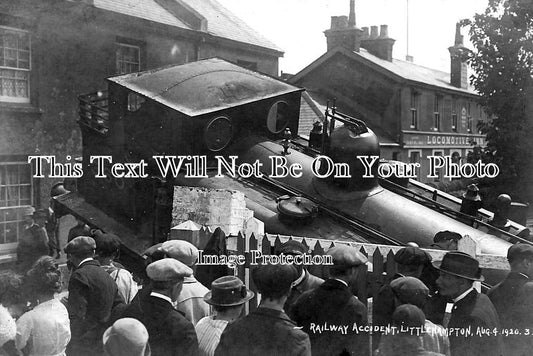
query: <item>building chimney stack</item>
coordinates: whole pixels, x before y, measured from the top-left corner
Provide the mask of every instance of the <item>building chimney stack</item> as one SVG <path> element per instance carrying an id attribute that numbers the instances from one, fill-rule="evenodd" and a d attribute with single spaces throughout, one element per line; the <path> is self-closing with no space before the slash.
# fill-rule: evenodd
<path id="1" fill-rule="evenodd" d="M 362 35 L 361 39 L 364 40 L 369 38 L 369 28 L 367 27 L 362 27 Z"/>
<path id="2" fill-rule="evenodd" d="M 450 55 L 451 62 L 450 72 L 451 76 L 450 80 L 450 84 L 458 88 L 467 89 L 468 85 L 467 60 L 468 50 L 463 44 L 463 37 L 461 34 L 461 27 L 460 23 L 457 23 L 456 27 L 454 45 L 448 48 Z"/>
<path id="3" fill-rule="evenodd" d="M 380 36 L 378 37 L 383 38 L 388 38 L 388 25 L 381 25 L 380 28 Z"/>
<path id="4" fill-rule="evenodd" d="M 350 0 L 350 10 L 349 17 L 345 16 L 331 16 L 331 28 L 323 32 L 327 39 L 327 52 L 337 47 L 343 47 L 350 51 L 359 52 L 361 43 L 362 30 L 355 27 L 355 0 Z"/>
<path id="5" fill-rule="evenodd" d="M 463 36 L 461 33 L 461 26 L 459 22 L 456 25 L 455 40 L 454 45 L 457 46 L 462 46 L 464 45 L 463 40 Z"/>
<path id="6" fill-rule="evenodd" d="M 381 25 L 378 34 L 378 26 L 371 26 L 370 35 L 366 36 L 364 35 L 368 30 L 364 28 L 363 37 L 361 43 L 361 47 L 366 49 L 369 52 L 375 56 L 388 61 L 392 61 L 392 51 L 395 40 L 388 36 L 388 25 Z"/>
<path id="7" fill-rule="evenodd" d="M 354 28 L 356 27 L 355 8 L 355 0 L 350 0 L 350 9 L 348 22 L 348 26 L 352 28 Z"/>

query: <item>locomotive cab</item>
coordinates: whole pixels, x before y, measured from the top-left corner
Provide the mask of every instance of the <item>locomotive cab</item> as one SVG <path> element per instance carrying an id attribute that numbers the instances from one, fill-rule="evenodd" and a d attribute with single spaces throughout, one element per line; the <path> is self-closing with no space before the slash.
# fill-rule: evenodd
<path id="1" fill-rule="evenodd" d="M 172 176 L 162 176 L 153 156 L 191 156 L 204 157 L 208 163 L 215 155 L 226 155 L 228 147 L 239 138 L 250 136 L 252 132 L 270 139 L 281 138 L 286 129 L 297 133 L 299 114 L 301 89 L 262 74 L 245 69 L 221 59 L 214 58 L 200 61 L 108 78 L 108 91 L 80 97 L 80 126 L 82 130 L 84 175 L 79 183 L 79 190 L 88 202 L 102 208 L 105 212 L 139 228 L 149 225 L 148 221 L 153 219 L 151 212 L 168 218 L 168 204 L 172 202 Z M 111 163 L 144 163 L 144 178 L 118 177 L 111 172 Z M 103 161 L 105 178 L 98 179 L 99 161 L 93 160 L 96 155 L 111 156 L 113 162 Z"/>

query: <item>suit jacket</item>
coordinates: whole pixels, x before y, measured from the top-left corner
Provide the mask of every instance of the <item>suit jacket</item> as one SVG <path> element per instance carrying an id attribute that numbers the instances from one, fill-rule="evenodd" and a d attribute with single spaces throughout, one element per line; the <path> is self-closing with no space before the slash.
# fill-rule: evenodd
<path id="1" fill-rule="evenodd" d="M 367 325 L 367 308 L 353 295 L 348 287 L 338 280 L 329 279 L 315 289 L 306 292 L 300 296 L 293 308 L 294 321 L 308 333 L 311 341 L 312 353 L 316 355 L 328 355 L 351 354 L 364 355 L 368 354 L 368 334 L 353 332 L 353 325 L 362 326 Z M 346 327 L 346 333 L 338 330 L 332 330 L 331 327 Z M 316 326 L 330 329 L 331 330 L 319 330 Z"/>
<path id="2" fill-rule="evenodd" d="M 305 275 L 302 281 L 297 285 L 292 288 L 288 298 L 284 305 L 284 311 L 292 318 L 292 308 L 298 298 L 305 292 L 309 290 L 312 290 L 316 288 L 321 285 L 325 281 L 323 279 L 315 276 L 310 273 L 305 269 Z"/>
<path id="3" fill-rule="evenodd" d="M 530 334 L 533 334 L 533 282 L 525 275 L 511 271 L 504 280 L 489 291 L 488 295 L 499 315 L 501 326 L 504 329 L 517 329 L 524 334 L 529 330 Z M 503 337 L 506 355 L 515 356 L 527 355 L 531 354 L 531 335 L 509 335 Z"/>
<path id="4" fill-rule="evenodd" d="M 196 333 L 194 327 L 190 321 L 186 319 L 184 314 L 174 309 L 171 303 L 158 297 L 151 296 L 150 293 L 143 293 L 139 292 L 134 298 L 123 314 L 123 317 L 129 317 L 134 318 L 142 322 L 145 326 L 149 334 L 149 340 L 153 356 L 198 355 L 198 343 Z"/>
<path id="5" fill-rule="evenodd" d="M 187 319 L 192 322 L 193 325 L 196 325 L 200 319 L 210 314 L 210 309 L 209 304 L 206 303 L 203 298 L 209 291 L 206 287 L 199 282 L 192 276 L 185 278 L 182 289 L 178 298 L 176 306 L 176 309 L 184 313 Z"/>
<path id="6" fill-rule="evenodd" d="M 115 282 L 96 260 L 89 260 L 84 262 L 72 272 L 69 282 L 69 287 L 68 308 L 71 321 L 73 338 L 87 331 L 91 328 L 99 325 L 103 326 L 110 321 L 111 313 L 113 306 L 120 302 L 117 287 Z"/>
<path id="7" fill-rule="evenodd" d="M 459 301 L 454 304 L 448 328 L 459 328 L 459 330 L 470 330 L 471 336 L 465 336 L 455 333 L 449 334 L 451 356 L 501 356 L 503 353 L 503 345 L 500 335 L 480 336 L 476 334 L 481 328 L 492 331 L 494 329 L 500 330 L 499 318 L 493 305 L 489 298 L 484 294 L 479 294 L 476 290 L 472 290 L 469 294 Z"/>
<path id="8" fill-rule="evenodd" d="M 215 351 L 215 356 L 246 356 L 250 355 L 267 356 L 274 355 L 279 356 L 311 356 L 311 350 L 309 337 L 306 333 L 298 329 L 293 321 L 282 311 L 274 310 L 269 308 L 259 307 L 248 315 L 229 324 L 221 335 L 220 343 Z"/>
<path id="9" fill-rule="evenodd" d="M 34 224 L 26 229 L 25 229 L 17 247 L 17 263 L 20 271 L 24 273 L 29 270 L 40 257 L 49 255 L 49 251 L 48 242 L 49 244 L 48 236 L 45 229 L 36 224 Z"/>

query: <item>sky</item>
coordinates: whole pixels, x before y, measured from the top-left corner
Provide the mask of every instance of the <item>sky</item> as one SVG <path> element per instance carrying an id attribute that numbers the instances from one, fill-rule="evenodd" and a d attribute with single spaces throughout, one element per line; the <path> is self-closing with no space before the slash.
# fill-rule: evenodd
<path id="1" fill-rule="evenodd" d="M 404 59 L 407 52 L 407 2 L 409 6 L 409 54 L 414 57 L 414 62 L 424 66 L 449 72 L 450 61 L 448 48 L 454 44 L 455 24 L 459 19 L 472 18 L 475 13 L 483 13 L 489 0 L 355 0 L 356 26 L 360 28 L 387 24 L 389 36 L 396 40 L 393 49 L 393 58 Z M 326 39 L 323 32 L 330 27 L 331 16 L 349 15 L 349 0 L 216 0 L 243 20 L 249 25 L 283 50 L 285 54 L 280 60 L 280 71 L 295 74 L 326 52 Z M 462 33 L 465 38 L 465 45 L 469 47 L 467 30 L 463 28 Z"/>

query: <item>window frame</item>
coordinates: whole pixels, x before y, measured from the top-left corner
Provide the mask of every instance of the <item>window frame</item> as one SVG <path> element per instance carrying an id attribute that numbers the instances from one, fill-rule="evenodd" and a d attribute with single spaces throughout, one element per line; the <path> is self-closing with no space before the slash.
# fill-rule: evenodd
<path id="1" fill-rule="evenodd" d="M 453 132 L 458 132 L 458 125 L 457 106 L 457 98 L 452 96 L 451 120 L 451 128 Z"/>
<path id="2" fill-rule="evenodd" d="M 142 67 L 142 45 L 129 43 L 126 41 L 119 39 L 115 40 L 115 71 L 117 75 L 127 74 L 136 72 L 141 71 Z M 118 55 L 121 48 L 132 48 L 137 49 L 137 70 L 122 72 L 120 65 L 120 60 Z M 123 60 L 126 64 L 136 64 L 133 62 L 126 62 Z"/>
<path id="3" fill-rule="evenodd" d="M 32 37 L 30 31 L 19 28 L 8 26 L 0 25 L 0 32 L 8 31 L 22 33 L 26 34 L 28 37 L 28 68 L 24 68 L 4 66 L 3 63 L 0 63 L 0 71 L 6 70 L 7 71 L 14 71 L 15 73 L 22 72 L 26 72 L 26 87 L 27 95 L 26 97 L 8 96 L 2 95 L 2 80 L 3 76 L 0 73 L 0 102 L 9 103 L 30 103 L 31 99 L 31 82 L 32 60 Z M 18 55 L 21 50 L 17 49 L 17 63 L 18 61 L 19 55 Z M 1 47 L 1 50 L 5 50 L 5 47 Z M 14 81 L 18 80 L 17 78 L 13 78 Z"/>
<path id="4" fill-rule="evenodd" d="M 471 110 L 471 103 L 470 100 L 467 104 L 467 131 L 468 133 L 472 133 L 473 131 L 473 120 Z"/>
<path id="5" fill-rule="evenodd" d="M 412 89 L 410 96 L 410 111 L 411 115 L 410 120 L 410 129 L 417 130 L 418 130 L 418 122 L 419 100 L 420 94 Z"/>
<path id="6" fill-rule="evenodd" d="M 5 194 L 7 194 L 7 187 L 18 187 L 17 205 L 7 205 L 7 199 L 5 199 L 6 203 L 5 206 L 0 206 L 0 229 L 3 233 L 0 233 L 0 251 L 9 250 L 16 246 L 22 234 L 23 230 L 22 226 L 24 221 L 23 211 L 33 205 L 34 199 L 34 181 L 31 174 L 32 170 L 31 165 L 25 161 L 4 161 L 0 162 L 0 170 L 5 166 L 17 166 L 21 167 L 25 165 L 28 169 L 29 175 L 29 183 L 21 183 L 21 173 L 19 167 L 16 184 L 0 185 L 0 187 L 6 189 Z M 12 224 L 15 223 L 17 228 L 16 237 L 16 241 L 5 242 L 7 224 Z M 29 187 L 29 196 L 25 200 L 29 200 L 28 204 L 21 204 L 21 187 Z M 10 210 L 15 211 L 16 219 L 14 220 L 5 220 L 9 216 L 6 212 Z M 0 193 L 3 191 L 0 188 Z"/>
<path id="7" fill-rule="evenodd" d="M 436 131 L 441 131 L 441 120 L 442 100 L 442 96 L 438 94 L 435 94 L 434 98 L 433 119 L 433 130 Z"/>

